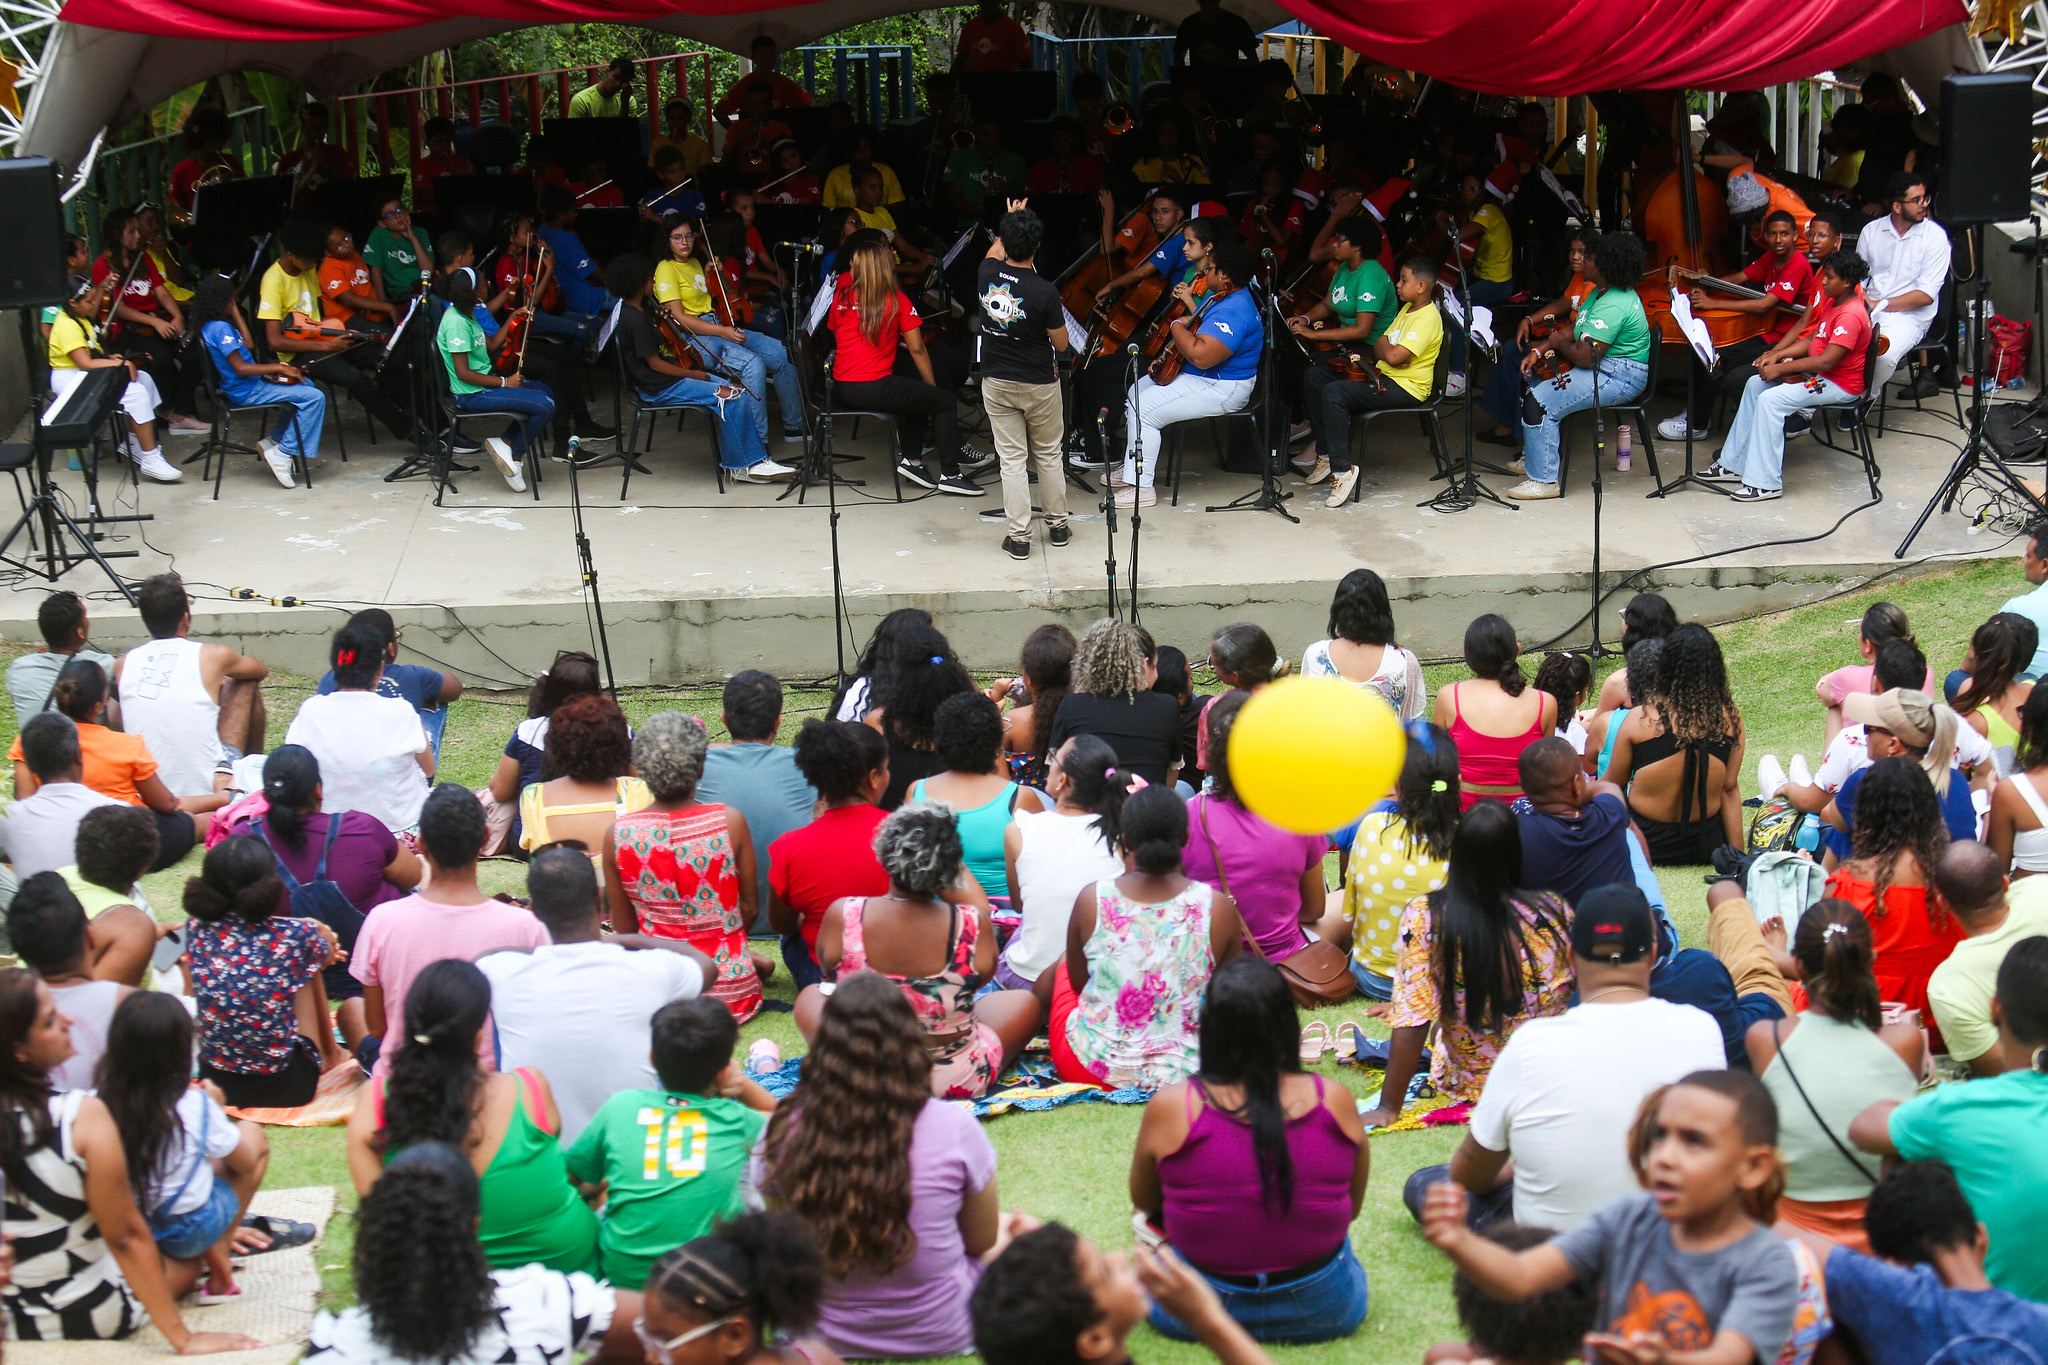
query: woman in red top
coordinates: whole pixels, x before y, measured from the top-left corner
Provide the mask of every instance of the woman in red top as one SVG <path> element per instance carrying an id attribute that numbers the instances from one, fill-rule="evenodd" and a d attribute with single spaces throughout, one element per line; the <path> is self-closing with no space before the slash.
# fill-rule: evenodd
<path id="1" fill-rule="evenodd" d="M 897 473 L 920 487 L 960 496 L 983 496 L 984 490 L 961 474 L 956 392 L 963 373 L 949 352 L 927 346 L 921 320 L 909 297 L 897 287 L 893 253 L 886 241 L 870 240 L 854 248 L 847 273 L 837 283 L 828 315 L 838 350 L 833 365 L 833 398 L 841 408 L 896 414 L 902 454 Z M 932 425 L 936 469 L 919 459 L 928 420 Z"/>
<path id="2" fill-rule="evenodd" d="M 156 265 L 143 248 L 141 223 L 133 211 L 118 207 L 103 218 L 101 240 L 106 247 L 91 269 L 93 284 L 126 281 L 104 334 L 111 352 L 126 356 L 150 374 L 167 401 L 172 431 L 206 431 L 209 426 L 193 417 L 197 373 L 180 361 L 184 318 Z"/>
<path id="3" fill-rule="evenodd" d="M 1474 678 L 1445 687 L 1437 696 L 1433 720 L 1452 735 L 1459 757 L 1462 810 L 1468 811 L 1484 798 L 1510 802 L 1522 795 L 1518 761 L 1524 748 L 1557 731 L 1556 701 L 1549 693 L 1529 688 L 1518 662 L 1519 648 L 1513 626 L 1502 617 L 1489 613 L 1472 621 L 1464 637 L 1464 659 Z"/>
<path id="4" fill-rule="evenodd" d="M 1963 937 L 1955 918 L 1929 900 L 1928 881 L 1950 838 L 1939 801 L 1928 774 L 1912 758 L 1894 755 L 1874 762 L 1862 778 L 1853 813 L 1852 859 L 1832 873 L 1825 893 L 1851 902 L 1867 917 L 1873 931 L 1874 967 L 1882 1000 L 1918 1010 L 1937 1052 L 1945 1050 L 1927 1002 L 1927 981 Z"/>
<path id="5" fill-rule="evenodd" d="M 824 979 L 814 957 L 820 926 L 829 907 L 841 896 L 886 896 L 890 882 L 873 848 L 875 832 L 886 817 L 877 804 L 889 784 L 888 747 L 879 730 L 863 723 L 815 719 L 805 721 L 794 744 L 796 766 L 818 794 L 824 808 L 809 824 L 783 834 L 770 845 L 768 920 L 782 939 L 783 953 L 797 989 Z"/>

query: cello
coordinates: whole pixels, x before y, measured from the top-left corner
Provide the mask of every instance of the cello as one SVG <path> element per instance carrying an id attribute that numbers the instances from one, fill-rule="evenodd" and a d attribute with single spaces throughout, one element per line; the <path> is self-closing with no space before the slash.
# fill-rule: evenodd
<path id="1" fill-rule="evenodd" d="M 1671 137 L 1669 167 L 1661 177 L 1650 182 L 1651 167 L 1644 168 L 1647 193 L 1639 195 L 1636 219 L 1647 246 L 1648 265 L 1636 288 L 1648 321 L 1664 344 L 1684 344 L 1674 324 L 1670 326 L 1673 268 L 1695 274 L 1720 274 L 1718 243 L 1728 229 L 1727 203 L 1716 185 L 1693 161 L 1688 133 L 1690 115 L 1683 90 L 1670 92 L 1666 115 Z M 1717 349 L 1761 334 L 1766 325 L 1763 315 L 1712 309 L 1695 311 Z"/>
<path id="2" fill-rule="evenodd" d="M 1096 309 L 1095 294 L 1107 283 L 1157 247 L 1158 238 L 1150 223 L 1149 201 L 1135 209 L 1112 237 L 1112 253 L 1104 253 L 1101 241 L 1093 243 L 1071 267 L 1059 285 L 1063 306 L 1077 318 L 1083 318 Z"/>

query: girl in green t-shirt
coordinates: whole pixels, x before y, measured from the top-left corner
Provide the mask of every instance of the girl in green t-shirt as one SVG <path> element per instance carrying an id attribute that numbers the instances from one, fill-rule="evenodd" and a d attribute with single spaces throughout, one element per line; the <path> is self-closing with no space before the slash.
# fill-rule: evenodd
<path id="1" fill-rule="evenodd" d="M 1651 347 L 1659 341 L 1631 284 L 1642 276 L 1645 252 L 1641 241 L 1628 233 L 1602 235 L 1584 269 L 1592 289 L 1580 306 L 1570 336 L 1556 331 L 1528 350 L 1521 365 L 1526 376 L 1544 356 L 1554 355 L 1571 367 L 1553 381 L 1532 383 L 1525 393 L 1522 410 L 1525 481 L 1508 490 L 1508 496 L 1520 500 L 1554 499 L 1562 493 L 1558 480 L 1560 425 L 1565 416 L 1598 403 L 1609 407 L 1637 399 L 1648 383 Z"/>

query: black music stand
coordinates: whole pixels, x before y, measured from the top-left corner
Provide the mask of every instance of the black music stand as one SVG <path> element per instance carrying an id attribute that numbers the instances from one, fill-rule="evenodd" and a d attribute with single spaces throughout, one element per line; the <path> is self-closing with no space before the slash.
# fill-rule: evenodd
<path id="1" fill-rule="evenodd" d="M 91 536 L 76 523 L 52 493 L 50 479 L 53 448 L 47 443 L 40 414 L 31 412 L 27 465 L 35 493 L 0 543 L 0 562 L 53 583 L 76 565 L 90 561 L 97 564 L 132 608 L 137 600 L 127 582 L 108 564 L 109 557 L 138 557 L 137 550 L 100 552 Z M 32 393 L 39 389 L 34 358 L 39 352 L 31 319 L 37 311 L 32 305 L 18 309 L 24 357 Z M 120 388 L 115 388 L 103 414 L 95 414 L 92 425 L 95 448 L 103 430 L 109 430 L 120 414 Z M 30 556 L 18 559 L 8 552 L 25 529 L 30 533 Z M 43 544 L 39 555 L 34 548 L 35 524 L 40 522 Z M 0 450 L 18 456 L 18 448 Z"/>
<path id="2" fill-rule="evenodd" d="M 1473 306 L 1463 262 L 1460 258 L 1454 296 L 1463 309 L 1463 317 L 1452 320 L 1463 334 L 1466 345 L 1466 381 L 1462 395 L 1463 451 L 1457 473 L 1451 476 L 1442 490 L 1417 505 L 1444 513 L 1455 513 L 1470 509 L 1483 499 L 1509 510 L 1520 510 L 1519 504 L 1505 499 L 1488 488 L 1474 472 L 1474 404 L 1473 359 L 1479 343 L 1473 329 Z M 1505 350 L 1496 343 L 1496 363 L 1509 363 Z M 1440 313 L 1450 311 L 1438 305 Z"/>
<path id="3" fill-rule="evenodd" d="M 1205 507 L 1207 513 L 1230 510 L 1273 511 L 1291 523 L 1298 524 L 1300 519 L 1288 511 L 1283 504 L 1294 495 L 1277 488 L 1276 467 L 1285 457 L 1284 433 L 1276 424 L 1278 420 L 1274 407 L 1276 389 L 1278 335 L 1282 328 L 1275 290 L 1269 286 L 1262 289 L 1253 282 L 1244 287 L 1255 290 L 1263 313 L 1265 353 L 1261 360 L 1264 378 L 1261 422 L 1260 487 L 1225 504 Z M 1268 249 L 1264 254 L 1270 264 L 1273 253 Z"/>
<path id="4" fill-rule="evenodd" d="M 1686 405 L 1684 412 L 1686 424 L 1684 471 L 1681 475 L 1657 486 L 1646 498 L 1660 498 L 1690 484 L 1724 497 L 1732 497 L 1737 490 L 1704 480 L 1694 470 L 1694 438 L 1690 414 L 1695 408 L 1697 373 L 1699 368 L 1690 338 L 1686 337 L 1681 329 L 1681 341 L 1687 364 Z M 1662 345 L 1662 338 L 1660 325 L 1655 344 Z"/>

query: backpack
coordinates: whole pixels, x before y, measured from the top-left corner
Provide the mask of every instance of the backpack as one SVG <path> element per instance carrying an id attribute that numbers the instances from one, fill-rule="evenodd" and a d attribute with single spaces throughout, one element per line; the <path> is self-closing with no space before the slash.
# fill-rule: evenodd
<path id="1" fill-rule="evenodd" d="M 330 855 L 344 818 L 342 813 L 329 814 L 325 842 L 311 881 L 302 883 L 289 870 L 263 819 L 259 817 L 252 822 L 255 831 L 277 855 L 276 868 L 288 891 L 292 917 L 321 921 L 334 931 L 345 949 L 352 945 L 366 917 L 327 874 Z"/>
<path id="2" fill-rule="evenodd" d="M 1789 939 L 1804 911 L 1825 895 L 1826 875 L 1819 863 L 1797 852 L 1780 850 L 1757 855 L 1748 870 L 1745 887 L 1747 897 L 1759 925 L 1776 918 L 1784 924 Z"/>

